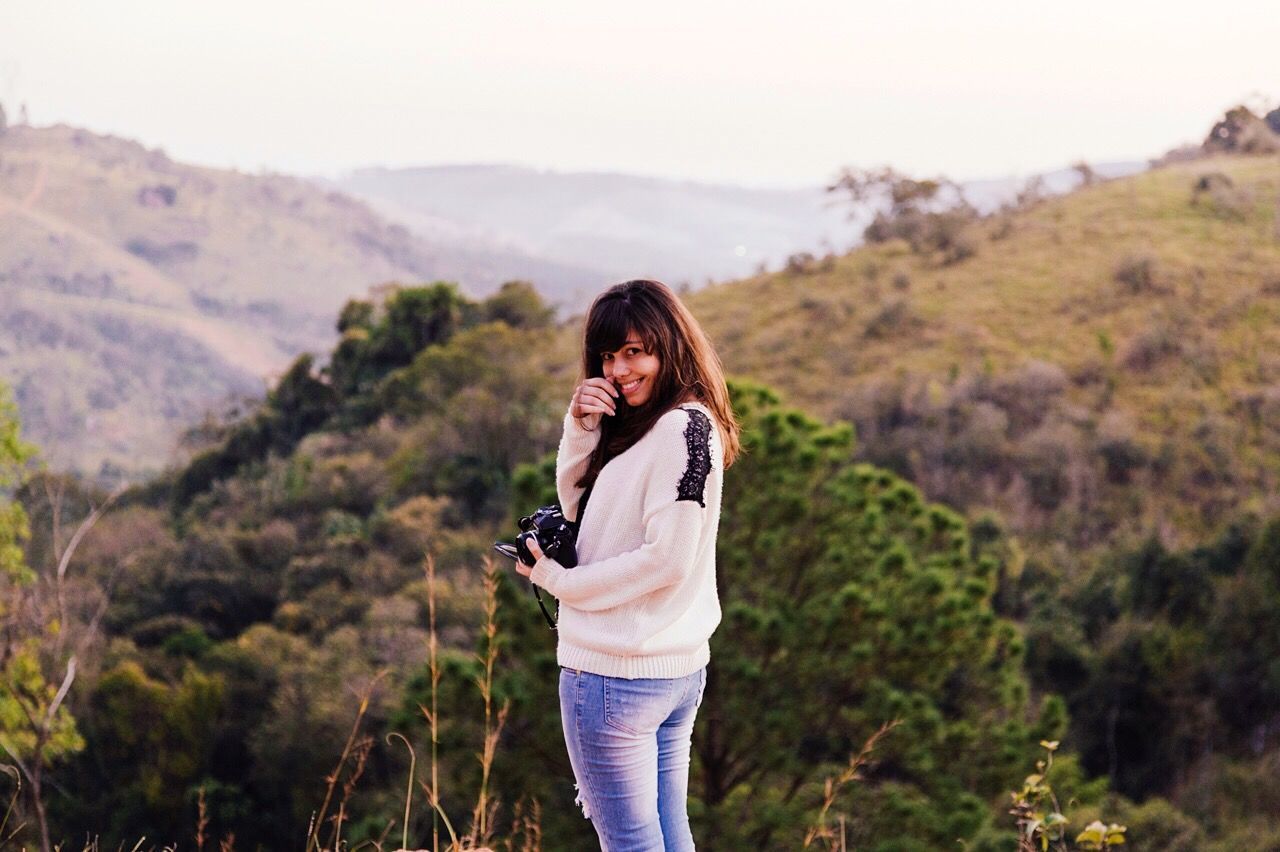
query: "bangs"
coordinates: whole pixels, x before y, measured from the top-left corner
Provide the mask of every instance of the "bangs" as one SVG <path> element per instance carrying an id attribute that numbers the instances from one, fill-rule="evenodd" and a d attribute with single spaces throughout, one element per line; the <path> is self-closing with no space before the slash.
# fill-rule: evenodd
<path id="1" fill-rule="evenodd" d="M 603 352 L 613 352 L 621 348 L 627 339 L 628 331 L 634 331 L 643 342 L 647 350 L 653 351 L 655 343 L 653 335 L 647 332 L 642 323 L 636 322 L 633 306 L 623 299 L 610 299 L 596 305 L 591 312 L 585 331 L 585 350 L 591 357 L 598 358 Z"/>

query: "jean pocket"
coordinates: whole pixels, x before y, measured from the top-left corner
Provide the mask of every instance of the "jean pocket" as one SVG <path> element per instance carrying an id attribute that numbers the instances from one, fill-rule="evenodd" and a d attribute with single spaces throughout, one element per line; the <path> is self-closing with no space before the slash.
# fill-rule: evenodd
<path id="1" fill-rule="evenodd" d="M 674 679 L 630 679 L 606 677 L 604 681 L 604 720 L 607 725 L 624 732 L 636 735 L 654 733 L 670 714 Z"/>
<path id="2" fill-rule="evenodd" d="M 708 677 L 705 665 L 699 672 L 699 684 L 697 696 L 695 703 L 695 709 L 700 708 L 702 702 L 704 697 Z"/>

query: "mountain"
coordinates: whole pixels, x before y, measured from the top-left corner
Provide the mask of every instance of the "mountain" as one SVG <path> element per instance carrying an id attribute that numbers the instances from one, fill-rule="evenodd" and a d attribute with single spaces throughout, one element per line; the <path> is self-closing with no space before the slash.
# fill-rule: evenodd
<path id="1" fill-rule="evenodd" d="M 962 184 L 967 200 L 983 213 L 995 212 L 1003 205 L 1015 203 L 1019 193 L 1031 185 L 1037 186 L 1040 193 L 1046 195 L 1057 195 L 1070 192 L 1080 187 L 1086 181 L 1086 173 L 1083 168 L 1065 168 L 1033 175 L 1029 178 L 1009 177 L 968 181 Z M 1129 161 L 1117 161 L 1103 163 L 1087 164 L 1089 179 L 1113 179 L 1136 174 L 1149 168 L 1147 162 Z"/>
<path id="2" fill-rule="evenodd" d="M 758 189 L 610 173 L 555 172 L 508 165 L 478 164 L 397 169 L 373 168 L 354 171 L 333 184 L 361 198 L 389 218 L 423 236 L 459 242 L 509 246 L 534 255 L 600 271 L 599 281 L 649 277 L 697 288 L 708 280 L 723 281 L 752 276 L 763 267 L 779 269 L 793 253 L 823 254 L 855 244 L 872 211 L 868 208 L 850 216 L 850 208 L 820 187 L 793 189 Z M 970 182 L 963 186 L 972 203 L 985 212 L 1012 201 L 1027 181 L 1012 177 Z M 1070 168 L 1038 175 L 1043 193 L 1067 192 L 1081 182 L 1081 175 Z M 1118 177 L 1145 169 L 1146 163 L 1118 162 L 1093 166 L 1100 177 Z M 593 291 L 586 292 L 577 305 L 582 308 Z"/>
<path id="3" fill-rule="evenodd" d="M 752 275 L 761 264 L 779 267 L 792 252 L 822 252 L 851 243 L 858 231 L 820 187 L 791 190 L 757 189 L 609 173 L 566 173 L 513 166 L 480 164 L 397 169 L 373 168 L 355 171 L 339 179 L 335 185 L 368 201 L 376 209 L 417 233 L 496 242 L 563 263 L 601 270 L 603 281 L 650 276 L 677 285 L 701 286 L 707 279 L 724 280 Z"/>
<path id="4" fill-rule="evenodd" d="M 65 126 L 15 126 L 0 134 L 0 377 L 14 390 L 27 434 L 57 466 L 92 473 L 133 473 L 157 469 L 168 460 L 175 434 L 230 397 L 259 393 L 301 351 L 327 351 L 336 337 L 332 319 L 346 300 L 382 283 L 449 279 L 474 295 L 492 292 L 506 279 L 532 279 L 551 298 L 598 284 L 596 274 L 509 250 L 469 248 L 415 236 L 347 195 L 290 177 L 202 168 L 179 163 L 138 143 Z"/>

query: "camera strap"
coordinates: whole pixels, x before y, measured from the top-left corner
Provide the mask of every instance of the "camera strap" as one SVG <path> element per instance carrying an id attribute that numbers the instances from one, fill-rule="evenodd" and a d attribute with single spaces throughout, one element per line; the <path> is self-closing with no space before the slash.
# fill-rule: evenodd
<path id="1" fill-rule="evenodd" d="M 557 627 L 559 608 L 558 600 L 556 606 L 556 615 L 552 616 L 545 603 L 536 584 L 532 585 L 539 606 L 550 629 L 555 630 Z M 575 534 L 580 530 L 581 520 L 584 516 L 584 512 L 595 485 L 594 481 L 585 490 L 578 504 L 577 518 L 574 522 Z"/>

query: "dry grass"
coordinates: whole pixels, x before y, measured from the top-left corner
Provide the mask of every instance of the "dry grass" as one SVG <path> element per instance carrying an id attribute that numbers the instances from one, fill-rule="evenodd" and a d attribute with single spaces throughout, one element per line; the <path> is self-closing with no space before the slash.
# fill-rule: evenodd
<path id="1" fill-rule="evenodd" d="M 839 821 L 839 832 L 827 824 L 828 815 L 843 787 L 856 780 L 861 780 L 860 770 L 869 762 L 872 753 L 878 741 L 900 724 L 900 720 L 895 719 L 884 724 L 866 740 L 859 752 L 851 756 L 847 766 L 840 774 L 828 777 L 824 783 L 824 800 L 815 822 L 806 833 L 802 847 L 808 850 L 816 841 L 822 841 L 829 852 L 845 852 L 846 847 L 845 823 L 842 815 Z"/>
<path id="2" fill-rule="evenodd" d="M 500 803 L 489 791 L 492 768 L 509 709 L 509 701 L 495 712 L 493 700 L 493 677 L 499 654 L 497 590 L 499 569 L 487 554 L 483 562 L 484 622 L 481 629 L 484 650 L 479 659 L 483 672 L 474 682 L 484 703 L 484 719 L 481 750 L 478 754 L 481 774 L 469 832 L 461 838 L 443 807 L 439 778 L 439 717 L 438 698 L 442 672 L 439 662 L 439 639 L 436 620 L 437 580 L 434 556 L 428 554 L 424 567 L 427 582 L 429 705 L 418 705 L 427 723 L 431 742 L 430 781 L 418 780 L 416 774 L 416 752 L 408 739 L 396 731 L 388 735 L 388 742 L 393 738 L 400 740 L 411 755 L 402 822 L 400 849 L 409 849 L 409 833 L 415 781 L 423 790 L 434 815 L 430 849 L 434 852 L 441 850 L 440 825 L 444 827 L 448 837 L 446 852 L 481 852 L 495 845 L 494 826 Z M 540 806 L 534 799 L 529 805 L 519 801 L 513 813 L 511 837 L 501 843 L 509 850 L 536 852 L 541 849 Z M 381 852 L 382 841 L 370 843 Z"/>

